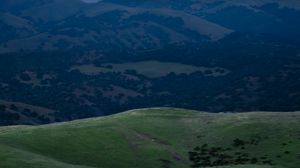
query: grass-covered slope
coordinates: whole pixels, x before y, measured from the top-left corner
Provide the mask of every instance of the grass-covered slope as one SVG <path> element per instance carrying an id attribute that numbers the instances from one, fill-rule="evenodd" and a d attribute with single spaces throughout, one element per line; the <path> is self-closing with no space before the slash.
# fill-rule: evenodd
<path id="1" fill-rule="evenodd" d="M 296 168 L 300 165 L 300 113 L 266 113 L 216 114 L 177 109 L 149 109 L 135 110 L 111 116 L 76 121 L 72 122 L 40 126 L 26 126 L 4 127 L 0 128 L 0 167 L 7 168 L 125 168 L 133 168 L 137 167 L 144 168 L 179 168 L 195 166 L 225 168 L 229 167 L 238 168 L 281 168 L 285 167 Z"/>

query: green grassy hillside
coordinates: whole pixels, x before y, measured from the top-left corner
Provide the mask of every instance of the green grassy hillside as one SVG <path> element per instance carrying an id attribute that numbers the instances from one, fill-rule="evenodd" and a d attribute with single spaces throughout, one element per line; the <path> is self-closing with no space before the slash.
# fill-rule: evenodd
<path id="1" fill-rule="evenodd" d="M 244 168 L 297 168 L 300 164 L 300 113 L 262 113 L 219 114 L 205 113 L 179 109 L 157 108 L 155 109 L 147 109 L 135 110 L 111 116 L 40 126 L 24 126 L 4 127 L 0 128 L 0 167 L 7 168 L 126 168 L 176 168 L 193 167 Z"/>

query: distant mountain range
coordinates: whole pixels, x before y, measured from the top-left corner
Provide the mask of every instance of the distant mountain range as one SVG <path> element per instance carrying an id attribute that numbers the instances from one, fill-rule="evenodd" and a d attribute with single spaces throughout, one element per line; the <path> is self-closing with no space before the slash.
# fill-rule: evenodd
<path id="1" fill-rule="evenodd" d="M 0 114 L 0 125 L 25 124 L 42 124 L 112 114 L 131 109 L 150 107 L 175 107 L 214 112 L 267 111 L 300 111 L 300 1 L 296 0 L 106 0 L 99 1 L 61 0 L 2 0 L 0 8 Z"/>
<path id="2" fill-rule="evenodd" d="M 300 22 L 299 18 L 300 14 L 300 2 L 291 0 L 287 1 L 271 0 L 255 1 L 257 0 L 236 0 L 232 1 L 218 0 L 162 0 L 158 2 L 150 0 L 104 0 L 100 1 L 94 0 L 87 0 L 83 2 L 78 0 L 4 0 L 0 8 L 0 53 L 14 52 L 21 50 L 45 50 L 68 49 L 76 47 L 90 47 L 95 46 L 102 49 L 137 49 L 139 50 L 160 48 L 167 44 L 177 43 L 196 42 L 198 43 L 216 41 L 221 39 L 233 32 L 241 32 L 270 33 L 274 35 L 297 39 L 299 37 Z"/>

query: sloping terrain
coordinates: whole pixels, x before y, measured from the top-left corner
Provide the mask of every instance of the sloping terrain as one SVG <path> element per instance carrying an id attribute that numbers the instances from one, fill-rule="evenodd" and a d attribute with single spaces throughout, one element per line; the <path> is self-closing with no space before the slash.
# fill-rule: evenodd
<path id="1" fill-rule="evenodd" d="M 24 112 L 22 107 L 11 111 L 9 105 L 0 107 L 0 115 L 8 118 L 0 125 L 25 124 L 43 124 L 56 121 L 64 121 L 112 114 L 132 109 L 158 106 L 184 108 L 212 112 L 218 112 L 229 111 L 233 112 L 248 111 L 295 111 L 300 109 L 300 61 L 298 45 L 271 36 L 239 33 L 235 33 L 216 43 L 201 45 L 171 45 L 158 50 L 153 50 L 141 52 L 103 52 L 95 50 L 88 51 L 82 50 L 74 50 L 50 52 L 45 51 L 8 54 L 0 55 L 0 100 L 15 102 L 51 109 L 52 112 L 45 114 L 44 110 L 36 109 Z M 24 123 L 23 117 L 27 118 Z"/>
<path id="2" fill-rule="evenodd" d="M 210 1 L 204 0 L 188 0 L 184 1 L 180 0 L 147 1 L 132 0 L 128 1 L 120 0 L 104 0 L 100 1 L 94 0 L 85 2 L 99 2 L 97 3 L 85 3 L 79 0 L 54 0 L 50 1 L 38 0 L 33 1 L 15 0 L 4 0 L 0 8 L 0 28 L 1 32 L 0 39 L 0 53 L 14 52 L 26 50 L 54 50 L 79 47 L 86 48 L 95 48 L 104 50 L 119 49 L 155 49 L 160 48 L 167 44 L 179 43 L 204 42 L 214 42 L 223 38 L 233 32 L 243 32 L 270 33 L 275 35 L 298 39 L 300 23 L 298 19 L 300 15 L 299 9 L 300 5 L 299 1 L 287 0 L 288 1 L 272 0 L 265 0 L 261 1 L 249 0 L 237 0 L 233 1 L 217 0 Z"/>
<path id="3" fill-rule="evenodd" d="M 154 108 L 148 109 L 134 110 L 119 114 L 106 117 L 95 118 L 41 126 L 17 126 L 0 128 L 0 167 L 11 168 L 103 168 L 126 167 L 156 168 L 189 167 L 272 168 L 297 168 L 300 163 L 299 159 L 300 151 L 300 113 L 283 113 L 261 112 L 232 114 L 234 113 L 220 113 L 216 114 L 169 108 Z"/>
<path id="4" fill-rule="evenodd" d="M 56 111 L 49 109 L 45 108 L 22 103 L 18 102 L 14 102 L 6 101 L 0 99 L 0 110 L 1 116 L 0 125 L 7 125 L 28 124 L 45 124 L 51 122 L 56 122 L 53 120 L 53 116 L 55 112 Z M 14 124 L 14 121 L 18 121 L 16 122 Z M 35 118 L 36 120 L 33 119 Z"/>
<path id="5" fill-rule="evenodd" d="M 29 6 L 23 1 L 17 2 L 5 1 L 2 8 L 0 6 L 0 30 L 7 33 L 1 36 L 0 53 L 13 52 L 23 50 L 53 50 L 80 47 L 91 47 L 96 46 L 102 49 L 130 48 L 135 49 L 159 48 L 169 43 L 188 42 L 215 41 L 224 37 L 233 31 L 191 14 L 178 10 L 171 9 L 164 6 L 160 8 L 139 6 L 129 6 L 120 2 L 101 2 L 94 4 L 84 3 L 78 0 L 48 1 L 42 1 L 40 0 Z"/>

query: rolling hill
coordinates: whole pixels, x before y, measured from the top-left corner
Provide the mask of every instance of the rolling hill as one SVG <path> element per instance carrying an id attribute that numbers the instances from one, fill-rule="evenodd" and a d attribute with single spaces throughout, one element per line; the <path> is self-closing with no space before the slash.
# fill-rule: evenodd
<path id="1" fill-rule="evenodd" d="M 264 112 L 242 113 L 207 113 L 180 109 L 164 108 L 133 110 L 115 115 L 40 126 L 22 126 L 0 127 L 0 167 L 11 168 L 109 168 L 123 167 L 140 168 L 207 167 L 230 168 L 297 168 L 300 163 L 299 157 L 300 139 L 300 113 L 280 113 Z"/>
<path id="2" fill-rule="evenodd" d="M 0 125 L 29 124 L 44 124 L 113 114 L 132 109 L 151 107 L 177 107 L 211 112 L 272 111 L 294 111 L 300 109 L 300 37 L 300 1 L 294 0 L 163 0 L 156 1 L 150 0 L 1 0 L 0 12 L 0 101 Z M 17 102 L 30 107 L 40 107 L 44 108 L 13 107 L 14 103 L 6 102 Z M 43 109 L 50 109 L 50 113 L 45 113 Z"/>
<path id="3" fill-rule="evenodd" d="M 215 0 L 211 1 L 203 0 L 168 0 L 158 1 L 118 0 L 85 1 L 75 0 L 53 0 L 49 1 L 39 0 L 32 1 L 16 0 L 4 0 L 0 8 L 0 29 L 2 33 L 0 36 L 0 53 L 23 51 L 71 49 L 80 47 L 83 48 L 95 48 L 103 50 L 126 49 L 144 50 L 145 49 L 158 49 L 168 44 L 179 43 L 191 43 L 214 42 L 222 39 L 233 32 L 269 33 L 274 35 L 297 39 L 300 35 L 298 31 L 300 26 L 299 17 L 300 13 L 299 11 L 300 3 L 296 1 L 265 0 L 261 1 L 249 0 L 237 0 L 233 1 Z"/>

